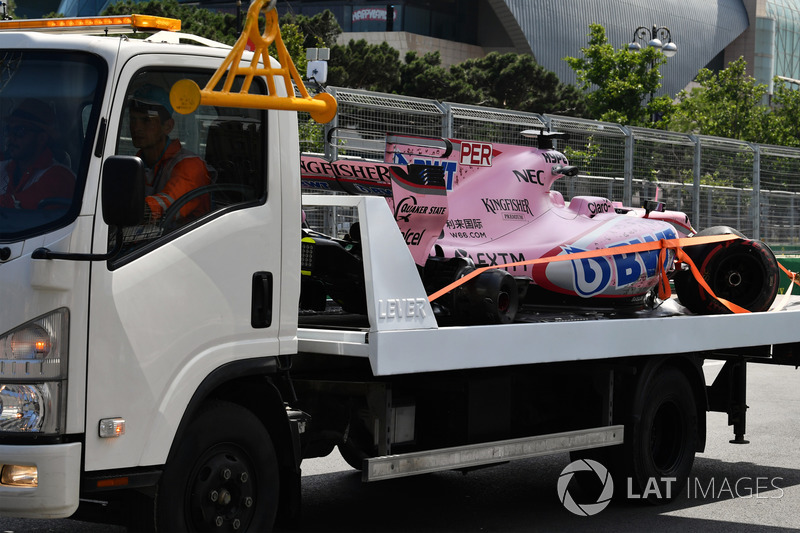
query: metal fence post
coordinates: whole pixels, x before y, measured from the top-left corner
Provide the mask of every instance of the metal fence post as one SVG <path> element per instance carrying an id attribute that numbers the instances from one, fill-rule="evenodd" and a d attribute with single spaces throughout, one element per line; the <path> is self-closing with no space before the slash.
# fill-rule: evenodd
<path id="1" fill-rule="evenodd" d="M 632 205 L 633 195 L 633 177 L 634 155 L 634 140 L 632 131 L 628 127 L 623 127 L 622 130 L 625 135 L 625 145 L 623 177 L 623 203 L 628 206 Z"/>
<path id="2" fill-rule="evenodd" d="M 752 200 L 753 208 L 752 213 L 753 221 L 753 239 L 760 239 L 761 237 L 760 225 L 761 219 L 761 198 L 760 175 L 760 160 L 761 150 L 759 145 L 755 144 L 751 144 L 754 150 L 753 175 L 753 185 Z"/>
<path id="3" fill-rule="evenodd" d="M 454 115 L 452 109 L 449 105 L 444 104 L 440 104 L 444 113 L 443 117 L 442 138 L 447 139 L 453 138 L 454 126 Z"/>
<path id="4" fill-rule="evenodd" d="M 695 227 L 700 227 L 701 199 L 701 155 L 702 149 L 700 139 L 694 135 L 689 136 L 694 143 L 693 170 L 692 208 L 692 220 Z"/>
<path id="5" fill-rule="evenodd" d="M 338 112 L 331 121 L 325 124 L 323 131 L 324 139 L 324 151 L 325 157 L 332 161 L 338 159 L 338 149 L 335 142 L 328 142 L 330 132 L 338 126 L 339 116 Z M 332 96 L 336 97 L 336 87 L 330 87 L 329 90 Z"/>

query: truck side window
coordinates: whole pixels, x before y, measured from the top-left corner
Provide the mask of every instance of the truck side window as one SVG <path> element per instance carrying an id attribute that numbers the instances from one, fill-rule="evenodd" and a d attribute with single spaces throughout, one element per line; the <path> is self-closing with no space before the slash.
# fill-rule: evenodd
<path id="1" fill-rule="evenodd" d="M 136 155 L 144 161 L 146 172 L 144 222 L 140 225 L 123 229 L 125 254 L 141 249 L 143 245 L 160 240 L 185 227 L 193 227 L 211 220 L 225 210 L 235 209 L 261 201 L 266 197 L 265 112 L 260 110 L 224 108 L 203 105 L 194 113 L 185 116 L 173 111 L 169 101 L 169 89 L 178 79 L 190 78 L 203 88 L 212 72 L 142 71 L 134 77 L 127 91 L 116 151 L 120 155 Z M 250 92 L 264 93 L 262 85 L 254 83 Z M 108 244 L 113 245 L 113 230 Z"/>

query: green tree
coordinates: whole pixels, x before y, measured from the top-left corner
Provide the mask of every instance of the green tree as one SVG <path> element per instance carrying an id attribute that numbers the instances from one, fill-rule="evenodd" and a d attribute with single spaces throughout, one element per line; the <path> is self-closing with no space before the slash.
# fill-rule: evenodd
<path id="1" fill-rule="evenodd" d="M 298 25 L 288 24 L 280 24 L 281 38 L 299 73 L 303 77 L 305 77 L 308 61 L 306 57 L 306 36 Z M 273 57 L 277 57 L 277 52 L 274 45 L 271 45 L 269 52 Z"/>
<path id="2" fill-rule="evenodd" d="M 154 0 L 138 3 L 131 0 L 126 0 L 111 5 L 101 14 L 108 15 L 121 15 L 133 13 L 181 19 L 181 31 L 221 42 L 230 45 L 234 44 L 238 36 L 238 31 L 236 25 L 236 17 L 233 15 L 214 12 L 195 6 L 180 4 L 175 0 Z"/>
<path id="3" fill-rule="evenodd" d="M 234 15 L 211 11 L 194 5 L 180 4 L 175 0 L 156 0 L 137 3 L 131 0 L 124 0 L 108 7 L 103 14 L 114 15 L 135 13 L 181 19 L 182 31 L 231 45 L 235 43 L 239 36 L 236 17 Z M 281 37 L 300 74 L 305 75 L 307 62 L 305 49 L 310 44 L 314 47 L 322 47 L 322 40 L 313 36 L 309 37 L 300 25 L 287 22 L 281 25 Z M 320 17 L 316 22 L 306 17 L 305 24 L 310 28 L 323 25 L 324 18 Z M 273 45 L 269 52 L 274 56 L 276 52 Z M 263 31 L 263 17 L 259 28 Z"/>
<path id="4" fill-rule="evenodd" d="M 727 68 L 715 73 L 706 68 L 699 70 L 696 80 L 699 86 L 688 91 L 684 90 L 679 93 L 673 113 L 668 123 L 669 130 L 722 137 L 752 142 L 763 142 L 765 137 L 769 108 L 762 104 L 767 93 L 767 85 L 758 84 L 754 78 L 746 74 L 746 62 L 742 57 L 728 64 Z"/>
<path id="5" fill-rule="evenodd" d="M 530 112 L 565 114 L 582 117 L 586 110 L 584 97 L 574 86 L 562 84 L 555 74 L 538 65 L 531 55 L 509 53 L 505 54 L 493 52 L 482 58 L 470 59 L 446 69 L 442 68 L 439 51 L 420 56 L 415 52 L 408 52 L 400 71 L 400 82 L 397 92 L 411 96 Z"/>
<path id="6" fill-rule="evenodd" d="M 764 143 L 795 147 L 800 147 L 800 90 L 795 86 L 789 86 L 777 77 L 774 81 L 774 92 L 771 103 L 771 111 L 765 133 Z"/>
<path id="7" fill-rule="evenodd" d="M 304 35 L 303 48 L 310 48 L 331 47 L 336 44 L 337 37 L 343 32 L 335 17 L 330 10 L 326 10 L 311 17 L 292 13 L 287 13 L 280 18 L 280 24 L 282 29 L 286 24 L 291 24 L 298 27 L 300 32 Z"/>
<path id="8" fill-rule="evenodd" d="M 416 51 L 411 51 L 406 54 L 404 63 L 400 68 L 400 81 L 396 91 L 403 95 L 441 100 L 452 99 L 452 95 L 458 90 L 454 86 L 452 77 L 447 70 L 441 66 L 441 57 L 439 51 L 427 53 L 421 56 Z M 480 98 L 475 93 L 471 98 Z"/>
<path id="9" fill-rule="evenodd" d="M 394 92 L 400 81 L 400 67 L 399 52 L 385 42 L 378 45 L 368 44 L 366 40 L 362 39 L 357 41 L 351 40 L 346 46 L 334 45 L 331 49 L 331 55 L 328 70 L 328 84 L 335 86 L 345 87 L 390 93 Z"/>
<path id="10" fill-rule="evenodd" d="M 576 73 L 581 88 L 587 95 L 587 105 L 589 116 L 596 119 L 630 125 L 653 126 L 653 116 L 662 120 L 668 116 L 671 109 L 670 97 L 664 95 L 656 97 L 655 93 L 661 88 L 661 75 L 658 68 L 666 62 L 666 58 L 661 51 L 648 47 L 634 53 L 625 48 L 615 49 L 607 40 L 605 30 L 600 24 L 590 24 L 589 45 L 581 50 L 584 56 L 580 58 L 570 57 L 563 58 Z"/>
<path id="11" fill-rule="evenodd" d="M 584 116 L 586 112 L 586 101 L 582 94 L 573 86 L 562 84 L 554 73 L 539 65 L 531 55 L 510 53 L 504 54 L 493 52 L 482 58 L 469 59 L 450 68 L 451 83 L 455 88 L 467 86 L 473 89 L 473 93 L 467 92 L 466 96 L 477 94 L 479 101 L 468 102 L 463 99 L 463 91 L 454 90 L 452 96 L 454 101 L 529 112 L 560 114 L 568 114 L 574 116 Z"/>

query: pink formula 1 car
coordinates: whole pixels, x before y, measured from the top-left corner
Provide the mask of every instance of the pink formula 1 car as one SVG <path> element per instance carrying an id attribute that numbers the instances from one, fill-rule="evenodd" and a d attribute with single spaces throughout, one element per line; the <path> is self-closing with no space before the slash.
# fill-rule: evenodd
<path id="1" fill-rule="evenodd" d="M 482 266 L 494 266 L 445 293 L 433 302 L 441 319 L 459 323 L 512 322 L 521 304 L 545 308 L 577 307 L 619 311 L 640 309 L 654 302 L 655 287 L 665 273 L 674 279 L 680 302 L 694 313 L 726 313 L 729 309 L 709 292 L 682 263 L 675 261 L 674 249 L 662 255 L 656 250 L 631 252 L 628 245 L 688 237 L 695 234 L 685 213 L 665 210 L 663 204 L 651 201 L 643 208 L 628 208 L 602 197 L 578 196 L 567 202 L 552 186 L 557 179 L 570 179 L 579 172 L 553 145 L 553 140 L 564 139 L 567 134 L 529 131 L 522 134 L 538 138 L 537 147 L 457 140 L 446 141 L 395 137 L 388 138 L 385 165 L 375 164 L 373 171 L 350 172 L 350 176 L 338 175 L 335 182 L 343 189 L 384 191 L 430 295 Z M 742 239 L 684 248 L 715 295 L 751 311 L 767 311 L 778 292 L 778 268 L 774 255 L 764 243 L 747 239 L 728 227 L 712 227 L 701 235 L 735 233 Z M 364 302 L 360 292 L 324 279 L 325 268 L 317 268 L 317 292 L 330 295 L 348 309 L 359 312 Z M 585 252 L 625 246 L 625 252 L 588 257 Z M 581 253 L 575 260 L 540 260 Z"/>

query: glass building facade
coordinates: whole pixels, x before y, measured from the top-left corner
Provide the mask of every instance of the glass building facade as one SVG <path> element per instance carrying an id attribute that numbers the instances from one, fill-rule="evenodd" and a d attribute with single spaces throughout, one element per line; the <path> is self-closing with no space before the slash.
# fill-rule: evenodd
<path id="1" fill-rule="evenodd" d="M 761 38 L 756 40 L 756 65 L 755 76 L 762 84 L 774 76 L 780 76 L 800 80 L 800 0 L 767 0 L 765 7 L 767 18 L 758 20 L 759 26 L 757 33 Z"/>

